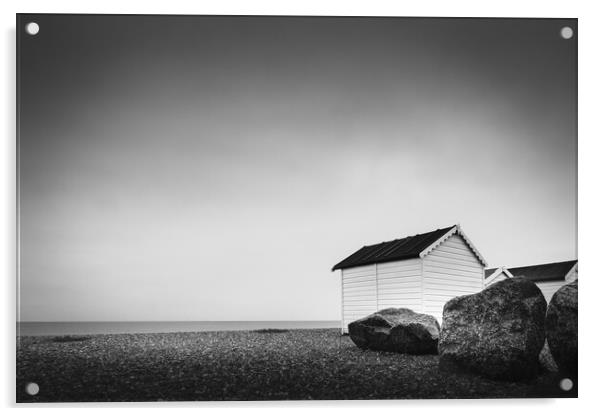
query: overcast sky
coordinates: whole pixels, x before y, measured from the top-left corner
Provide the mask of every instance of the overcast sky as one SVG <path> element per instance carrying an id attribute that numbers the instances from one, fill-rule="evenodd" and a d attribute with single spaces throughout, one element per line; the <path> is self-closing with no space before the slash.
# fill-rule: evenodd
<path id="1" fill-rule="evenodd" d="M 329 271 L 333 265 L 362 246 L 459 223 L 490 265 L 517 266 L 576 258 L 577 137 L 576 132 L 576 38 L 562 39 L 560 29 L 568 24 L 576 30 L 576 20 L 522 20 L 359 18 L 109 17 L 23 16 L 20 25 L 33 19 L 41 25 L 38 36 L 20 35 L 20 311 L 22 321 L 159 320 L 332 320 L 340 318 L 340 274 Z"/>

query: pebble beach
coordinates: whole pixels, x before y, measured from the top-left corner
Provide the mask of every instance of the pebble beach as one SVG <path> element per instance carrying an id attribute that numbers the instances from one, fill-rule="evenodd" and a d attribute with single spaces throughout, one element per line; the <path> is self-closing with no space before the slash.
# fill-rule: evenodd
<path id="1" fill-rule="evenodd" d="M 341 336 L 338 329 L 267 330 L 64 336 L 22 336 L 17 338 L 17 402 L 212 401 L 419 399 L 476 398 L 577 397 L 577 387 L 566 393 L 559 387 L 562 377 L 557 373 L 543 373 L 529 382 L 505 382 L 491 380 L 471 374 L 440 372 L 438 355 L 413 355 L 361 350 L 346 336 Z M 36 383 L 40 390 L 35 395 L 27 394 L 28 383 Z"/>

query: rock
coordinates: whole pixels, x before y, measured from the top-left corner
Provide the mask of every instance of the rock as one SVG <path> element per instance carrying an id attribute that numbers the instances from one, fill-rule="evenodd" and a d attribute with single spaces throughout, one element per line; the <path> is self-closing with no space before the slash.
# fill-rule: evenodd
<path id="1" fill-rule="evenodd" d="M 515 381 L 535 377 L 539 369 L 538 357 L 545 340 L 545 323 L 546 301 L 538 287 L 533 283 L 521 277 L 504 279 L 488 287 L 479 293 L 457 297 L 447 302 L 443 310 L 443 321 L 439 345 L 440 369 L 470 371 L 494 379 Z"/>
<path id="2" fill-rule="evenodd" d="M 439 324 L 433 316 L 416 313 L 410 309 L 404 308 L 388 308 L 377 312 L 349 324 L 349 335 L 352 340 L 359 348 L 413 354 L 436 354 L 440 329 Z"/>
<path id="3" fill-rule="evenodd" d="M 550 350 L 558 366 L 560 371 L 571 374 L 577 374 L 578 353 L 577 349 L 578 343 L 578 283 L 576 281 L 560 288 L 552 297 L 548 306 L 545 324 L 546 336 L 549 344 Z"/>
<path id="4" fill-rule="evenodd" d="M 539 363 L 543 369 L 549 372 L 558 372 L 558 368 L 556 363 L 551 353 L 548 342 L 546 340 L 542 349 L 539 355 Z"/>

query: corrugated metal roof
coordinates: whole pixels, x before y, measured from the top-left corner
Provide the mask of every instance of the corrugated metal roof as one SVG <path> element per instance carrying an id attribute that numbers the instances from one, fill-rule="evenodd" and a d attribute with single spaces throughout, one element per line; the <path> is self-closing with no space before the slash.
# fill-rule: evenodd
<path id="1" fill-rule="evenodd" d="M 418 258 L 420 253 L 438 240 L 455 227 L 454 226 L 416 235 L 368 246 L 363 247 L 340 262 L 335 265 L 332 270 L 342 269 L 359 266 L 414 258 Z"/>
<path id="2" fill-rule="evenodd" d="M 507 269 L 516 277 L 524 277 L 529 280 L 534 281 L 545 281 L 564 280 L 566 275 L 578 261 L 575 260 L 561 262 L 519 267 Z"/>

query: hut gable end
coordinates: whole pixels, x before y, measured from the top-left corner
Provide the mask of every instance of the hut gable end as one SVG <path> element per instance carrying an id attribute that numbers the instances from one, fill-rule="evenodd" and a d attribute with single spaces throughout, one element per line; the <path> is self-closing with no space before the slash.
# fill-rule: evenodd
<path id="1" fill-rule="evenodd" d="M 468 249 L 474 256 L 483 266 L 483 267 L 487 267 L 487 263 L 484 258 L 464 233 L 458 224 L 453 227 L 446 233 L 420 253 L 420 257 L 423 258 L 427 256 L 432 252 L 442 245 L 444 245 L 450 238 L 455 237 L 451 240 L 458 242 L 461 240 L 460 245 L 462 249 Z"/>
<path id="2" fill-rule="evenodd" d="M 469 244 L 461 234 L 457 233 L 450 236 L 426 254 L 423 260 L 423 312 L 434 316 L 441 321 L 443 307 L 448 300 L 454 297 L 476 293 L 483 289 L 484 281 L 484 260 Z"/>

